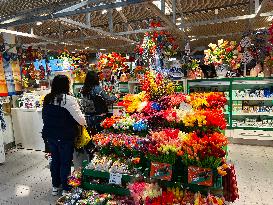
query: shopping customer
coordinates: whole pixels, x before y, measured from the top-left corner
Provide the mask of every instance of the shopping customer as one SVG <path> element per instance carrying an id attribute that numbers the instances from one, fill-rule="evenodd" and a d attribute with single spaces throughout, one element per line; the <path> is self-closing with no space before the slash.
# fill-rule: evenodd
<path id="1" fill-rule="evenodd" d="M 93 132 L 97 132 L 102 130 L 101 126 L 100 125 L 101 121 L 107 116 L 108 110 L 108 105 L 110 105 L 117 101 L 117 97 L 113 95 L 111 96 L 106 93 L 102 88 L 100 85 L 99 78 L 98 74 L 94 71 L 88 71 L 82 90 L 82 109 L 86 117 L 86 120 L 89 128 L 91 128 Z"/>
<path id="2" fill-rule="evenodd" d="M 52 83 L 51 92 L 45 97 L 43 106 L 42 115 L 44 126 L 43 125 L 42 135 L 45 140 L 47 140 L 52 157 L 51 167 L 50 168 L 53 188 L 52 193 L 53 195 L 57 195 L 59 190 L 60 184 L 62 186 L 64 196 L 70 188 L 67 183 L 67 178 L 71 171 L 71 165 L 73 157 L 74 145 L 75 138 L 78 133 L 78 125 L 86 126 L 86 121 L 84 116 L 81 111 L 76 99 L 69 94 L 70 86 L 70 82 L 68 77 L 64 75 L 59 75 L 54 78 Z"/>

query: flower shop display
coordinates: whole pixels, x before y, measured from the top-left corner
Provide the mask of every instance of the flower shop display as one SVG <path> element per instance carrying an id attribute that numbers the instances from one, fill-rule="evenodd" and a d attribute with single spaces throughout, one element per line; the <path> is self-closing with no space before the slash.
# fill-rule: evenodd
<path id="1" fill-rule="evenodd" d="M 191 192 L 188 190 L 184 190 L 178 187 L 170 187 L 166 189 L 162 189 L 158 184 L 151 184 L 143 182 L 136 182 L 129 185 L 129 187 L 131 194 L 134 199 L 136 205 L 144 204 L 149 205 L 166 205 L 170 204 L 193 205 L 202 205 L 206 204 L 211 205 L 224 205 L 225 201 L 224 197 L 219 197 L 212 195 L 214 194 L 209 194 L 205 196 L 198 192 L 196 193 Z"/>
<path id="2" fill-rule="evenodd" d="M 88 164 L 83 166 L 84 187 L 97 189 L 92 178 L 112 182 L 115 184 L 109 184 L 103 188 L 107 193 L 112 193 L 119 189 L 126 195 L 129 188 L 136 204 L 165 204 L 161 201 L 168 198 L 170 204 L 202 204 L 202 202 L 209 204 L 223 204 L 222 199 L 210 195 L 192 194 L 189 201 L 181 196 L 184 194 L 171 193 L 166 188 L 179 183 L 184 186 L 195 187 L 203 193 L 207 193 L 206 189 L 211 187 L 220 188 L 222 176 L 227 175 L 226 152 L 226 147 L 228 143 L 227 137 L 222 133 L 226 128 L 227 124 L 223 112 L 227 100 L 224 94 L 215 92 L 207 93 L 197 93 L 189 95 L 174 92 L 171 82 L 166 79 L 162 75 L 147 72 L 141 82 L 142 92 L 135 94 L 127 94 L 118 105 L 123 106 L 127 114 L 123 116 L 115 116 L 105 119 L 100 125 L 106 130 L 91 137 L 93 141 L 97 146 L 99 154 Z M 127 187 L 129 181 L 138 181 Z M 162 184 L 169 183 L 166 187 Z M 91 170 L 102 172 L 96 173 Z"/>
<path id="3" fill-rule="evenodd" d="M 74 170 L 70 176 L 68 178 L 68 185 L 69 185 L 75 188 L 75 187 L 79 187 L 81 185 L 82 171 L 81 169 L 77 170 Z"/>
<path id="4" fill-rule="evenodd" d="M 229 67 L 233 69 L 237 69 L 240 65 L 241 60 L 239 54 L 241 47 L 237 45 L 235 41 L 229 41 L 221 39 L 220 41 L 219 39 L 217 44 L 210 43 L 209 45 L 209 49 L 208 49 L 204 51 L 205 56 L 204 58 L 205 64 L 210 65 L 208 64 L 213 64 L 217 67 L 216 69 L 218 77 L 226 77 L 226 75 L 229 69 Z"/>
<path id="5" fill-rule="evenodd" d="M 73 188 L 70 194 L 67 195 L 59 199 L 57 204 L 60 205 L 134 205 L 134 203 L 130 197 L 124 196 L 117 196 L 109 194 L 101 194 L 95 191 L 87 191 L 80 188 Z"/>
<path id="6" fill-rule="evenodd" d="M 126 72 L 129 67 L 125 64 L 126 60 L 126 58 L 121 56 L 121 54 L 114 52 L 107 54 L 101 54 L 99 58 L 99 60 L 97 64 L 97 69 L 100 71 L 104 69 L 108 69 L 112 70 L 112 72 L 116 73 L 117 71 Z"/>
<path id="7" fill-rule="evenodd" d="M 154 69 L 159 71 L 159 70 L 164 68 L 164 59 L 169 57 L 177 53 L 178 47 L 176 43 L 174 38 L 169 31 L 156 31 L 156 28 L 161 27 L 161 22 L 157 22 L 153 21 L 155 22 L 151 22 L 150 27 L 155 29 L 154 31 L 148 32 L 144 34 L 144 38 L 143 39 L 136 47 L 135 51 L 137 55 L 137 61 L 139 65 L 145 65 L 146 67 L 150 67 Z"/>

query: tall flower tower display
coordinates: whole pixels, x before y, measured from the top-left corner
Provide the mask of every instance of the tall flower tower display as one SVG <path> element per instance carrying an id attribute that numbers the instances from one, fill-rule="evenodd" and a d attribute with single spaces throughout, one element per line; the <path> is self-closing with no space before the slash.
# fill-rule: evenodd
<path id="1" fill-rule="evenodd" d="M 175 42 L 175 38 L 172 36 L 170 32 L 166 31 L 157 31 L 156 29 L 160 27 L 162 27 L 161 26 L 160 22 L 151 22 L 150 27 L 150 28 L 154 29 L 154 31 L 145 33 L 143 40 L 138 44 L 135 50 L 136 52 L 139 64 L 143 66 L 150 67 L 155 70 L 159 71 L 164 68 L 164 60 L 172 56 L 177 53 L 178 47 Z"/>
<path id="2" fill-rule="evenodd" d="M 227 137 L 222 133 L 226 127 L 226 123 L 223 112 L 223 108 L 227 100 L 221 93 L 196 94 L 190 95 L 175 93 L 173 83 L 163 77 L 162 73 L 147 72 L 141 84 L 142 91 L 138 94 L 130 94 L 125 96 L 119 105 L 124 107 L 126 114 L 123 116 L 107 118 L 101 124 L 105 130 L 93 136 L 93 141 L 97 146 L 99 151 L 90 163 L 84 163 L 83 172 L 83 188 L 88 189 L 93 189 L 105 192 L 132 196 L 136 204 L 193 204 L 207 204 L 224 205 L 225 198 L 213 195 L 213 191 L 220 191 L 223 187 L 222 180 L 226 182 L 224 189 L 228 201 L 234 201 L 238 196 L 236 185 L 236 177 L 229 177 L 234 170 L 230 171 L 233 167 L 227 164 L 225 159 L 226 155 Z M 186 191 L 180 187 L 189 188 Z"/>

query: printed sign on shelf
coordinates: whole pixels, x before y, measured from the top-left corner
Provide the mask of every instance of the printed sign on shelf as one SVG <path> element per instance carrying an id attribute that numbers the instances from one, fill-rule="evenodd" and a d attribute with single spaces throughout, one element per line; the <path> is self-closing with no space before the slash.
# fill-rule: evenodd
<path id="1" fill-rule="evenodd" d="M 213 186 L 213 174 L 211 169 L 198 167 L 194 166 L 189 166 L 188 169 L 188 183 L 190 184 L 194 184 L 206 186 Z"/>
<path id="2" fill-rule="evenodd" d="M 112 184 L 121 185 L 122 174 L 116 173 L 112 173 L 110 172 L 109 184 Z"/>
<path id="3" fill-rule="evenodd" d="M 152 178 L 159 179 L 163 180 L 170 181 L 172 177 L 172 166 L 171 164 L 155 162 L 152 162 L 151 165 L 150 177 Z"/>

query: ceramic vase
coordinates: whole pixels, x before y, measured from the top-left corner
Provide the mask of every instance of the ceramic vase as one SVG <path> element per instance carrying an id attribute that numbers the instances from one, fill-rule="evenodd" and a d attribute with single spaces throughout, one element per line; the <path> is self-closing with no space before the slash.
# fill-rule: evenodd
<path id="1" fill-rule="evenodd" d="M 229 65 L 227 64 L 222 64 L 217 66 L 216 67 L 216 73 L 219 79 L 220 78 L 225 78 L 229 70 Z"/>
<path id="2" fill-rule="evenodd" d="M 189 70 L 188 73 L 188 79 L 192 79 L 190 80 L 196 79 L 196 75 L 195 71 L 191 70 Z"/>

